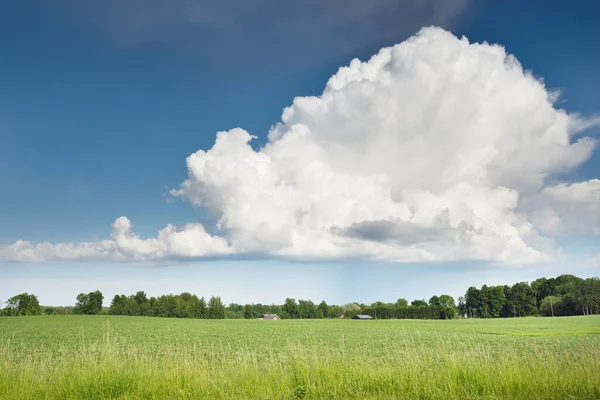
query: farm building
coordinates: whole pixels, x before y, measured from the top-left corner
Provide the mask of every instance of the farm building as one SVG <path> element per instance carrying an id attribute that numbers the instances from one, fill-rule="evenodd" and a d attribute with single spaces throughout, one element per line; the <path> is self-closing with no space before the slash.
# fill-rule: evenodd
<path id="1" fill-rule="evenodd" d="M 281 318 L 276 314 L 261 314 L 260 319 L 263 320 L 278 320 Z"/>
<path id="2" fill-rule="evenodd" d="M 372 316 L 368 315 L 357 315 L 353 317 L 352 318 L 352 319 L 361 320 L 372 320 L 373 318 Z"/>

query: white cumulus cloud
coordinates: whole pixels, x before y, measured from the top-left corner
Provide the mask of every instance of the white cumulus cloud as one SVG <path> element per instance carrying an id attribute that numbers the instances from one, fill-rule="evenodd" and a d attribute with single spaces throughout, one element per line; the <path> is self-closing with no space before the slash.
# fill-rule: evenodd
<path id="1" fill-rule="evenodd" d="M 545 234 L 552 236 L 600 234 L 600 179 L 594 179 L 588 181 L 570 184 L 561 184 L 544 188 L 539 195 L 531 199 L 527 205 L 532 208 L 531 215 L 532 222 Z"/>
<path id="2" fill-rule="evenodd" d="M 198 151 L 187 158 L 189 176 L 172 194 L 202 207 L 218 217 L 219 236 L 209 235 L 201 224 L 190 224 L 178 231 L 170 225 L 152 239 L 141 239 L 132 233 L 129 220 L 120 217 L 113 226 L 112 240 L 93 243 L 49 245 L 18 242 L 3 251 L 4 258 L 26 260 L 108 257 L 115 259 L 158 259 L 168 257 L 197 257 L 233 254 L 255 254 L 296 259 L 315 259 L 352 257 L 403 261 L 480 259 L 506 264 L 536 262 L 553 256 L 555 235 L 579 229 L 596 234 L 599 220 L 597 180 L 576 184 L 545 187 L 546 178 L 581 165 L 592 153 L 597 142 L 589 138 L 573 139 L 573 134 L 597 122 L 555 108 L 556 93 L 548 91 L 540 80 L 524 70 L 516 59 L 498 45 L 473 44 L 439 28 L 424 28 L 415 36 L 396 46 L 384 49 L 364 63 L 356 59 L 332 76 L 320 97 L 299 97 L 283 112 L 282 121 L 270 130 L 268 144 L 256 151 L 249 144 L 254 136 L 240 128 L 218 133 L 213 148 Z M 583 205 L 594 217 L 585 220 L 570 215 Z M 547 222 L 552 212 L 558 222 Z"/>
<path id="3" fill-rule="evenodd" d="M 113 224 L 111 239 L 97 242 L 67 243 L 53 244 L 46 242 L 34 245 L 26 241 L 20 240 L 4 249 L 0 249 L 0 260 L 32 262 L 59 260 L 91 260 L 106 259 L 116 261 L 126 261 L 130 260 L 143 261 L 161 259 L 169 257 L 202 257 L 223 255 L 232 252 L 225 239 L 209 235 L 201 224 L 188 224 L 181 230 L 175 229 L 172 225 L 168 225 L 158 233 L 157 238 L 141 239 L 131 231 L 133 226 L 127 217 L 119 217 Z"/>

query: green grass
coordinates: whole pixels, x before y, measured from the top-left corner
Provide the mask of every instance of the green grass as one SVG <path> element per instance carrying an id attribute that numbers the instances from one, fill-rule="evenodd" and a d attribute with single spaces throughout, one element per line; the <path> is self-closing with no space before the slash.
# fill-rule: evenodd
<path id="1" fill-rule="evenodd" d="M 472 399 L 600 399 L 600 317 L 527 318 L 491 320 L 418 321 L 412 320 L 378 321 L 322 320 L 275 321 L 241 320 L 186 320 L 134 317 L 78 316 L 0 317 L 0 399 L 104 399 L 197 398 L 246 399 Z"/>

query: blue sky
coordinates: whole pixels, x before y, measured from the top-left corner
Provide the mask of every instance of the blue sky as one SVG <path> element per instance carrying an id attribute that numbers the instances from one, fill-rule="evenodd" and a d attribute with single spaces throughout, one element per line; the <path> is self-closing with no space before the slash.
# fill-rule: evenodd
<path id="1" fill-rule="evenodd" d="M 600 11 L 598 2 L 584 1 L 574 7 L 561 2 L 394 1 L 387 5 L 333 2 L 329 5 L 258 2 L 255 7 L 237 1 L 207 3 L 200 7 L 186 1 L 165 2 L 157 0 L 144 3 L 111 1 L 91 5 L 69 0 L 44 4 L 28 1 L 0 4 L 0 244 L 7 247 L 17 241 L 62 243 L 95 242 L 110 239 L 112 222 L 123 215 L 132 221 L 139 238 L 153 237 L 168 224 L 178 226 L 199 221 L 209 233 L 216 232 L 214 212 L 194 205 L 190 193 L 174 196 L 169 192 L 189 177 L 185 159 L 192 153 L 213 148 L 216 132 L 241 127 L 258 138 L 251 145 L 256 152 L 266 142 L 270 127 L 281 121 L 281 112 L 298 96 L 320 96 L 329 78 L 356 57 L 364 61 L 384 47 L 402 43 L 424 26 L 437 25 L 473 42 L 500 43 L 550 88 L 561 90 L 561 98 L 554 107 L 589 116 L 600 114 L 600 54 L 595 50 L 600 33 L 595 17 Z M 36 292 L 44 304 L 71 304 L 79 291 L 101 288 L 108 295 L 145 288 L 152 295 L 187 290 L 203 294 L 221 294 L 227 302 L 282 302 L 286 294 L 338 302 L 426 297 L 443 290 L 457 296 L 472 284 L 506 283 L 563 273 L 598 275 L 598 216 L 591 218 L 593 226 L 578 235 L 555 235 L 556 255 L 553 259 L 513 267 L 491 265 L 499 260 L 445 260 L 439 263 L 378 261 L 363 255 L 332 261 L 281 257 L 280 253 L 249 257 L 123 262 L 110 259 L 45 260 L 41 262 L 0 261 L 0 300 L 22 291 Z M 600 152 L 596 151 L 586 160 L 547 176 L 547 184 L 586 182 L 600 177 Z M 598 125 L 576 135 L 598 137 Z M 591 213 L 599 210 L 588 204 Z"/>

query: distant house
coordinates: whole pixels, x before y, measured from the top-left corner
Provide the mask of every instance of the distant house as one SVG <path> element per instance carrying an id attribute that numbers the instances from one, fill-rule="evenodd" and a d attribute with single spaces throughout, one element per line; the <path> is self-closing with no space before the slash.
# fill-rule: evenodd
<path id="1" fill-rule="evenodd" d="M 260 319 L 263 320 L 278 320 L 281 318 L 276 314 L 261 314 Z"/>
<path id="2" fill-rule="evenodd" d="M 353 317 L 352 318 L 352 319 L 361 320 L 372 320 L 373 318 L 372 316 L 368 315 L 357 315 Z"/>

